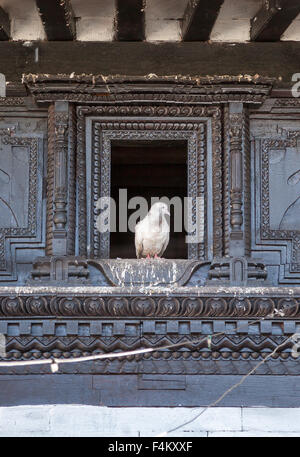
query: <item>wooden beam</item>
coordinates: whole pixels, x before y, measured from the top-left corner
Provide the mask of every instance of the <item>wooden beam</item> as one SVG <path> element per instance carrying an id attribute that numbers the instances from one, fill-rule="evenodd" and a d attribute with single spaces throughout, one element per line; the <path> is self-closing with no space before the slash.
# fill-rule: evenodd
<path id="1" fill-rule="evenodd" d="M 218 16 L 219 12 L 224 0 L 189 0 L 182 20 L 181 27 L 182 37 L 183 41 L 205 41 L 209 40 L 212 29 Z"/>
<path id="2" fill-rule="evenodd" d="M 285 31 L 300 12 L 300 0 L 264 0 L 263 6 L 251 21 L 250 37 L 251 41 L 279 41 Z"/>
<path id="3" fill-rule="evenodd" d="M 72 41 L 56 42 L 42 41 L 32 42 L 32 46 L 24 46 L 22 41 L 0 42 L 0 67 L 5 74 L 7 81 L 21 82 L 23 73 L 42 73 L 53 74 L 62 73 L 116 75 L 144 75 L 155 74 L 159 76 L 178 75 L 204 76 L 209 75 L 256 75 L 282 78 L 282 83 L 291 88 L 293 84 L 292 75 L 299 72 L 300 42 L 255 43 L 237 43 L 233 46 L 229 43 L 185 42 L 162 43 L 158 44 L 146 42 L 88 42 Z M 36 62 L 36 48 L 38 48 L 40 59 Z"/>
<path id="4" fill-rule="evenodd" d="M 143 41 L 145 38 L 145 25 L 144 0 L 117 0 L 116 21 L 116 28 L 115 39 L 118 41 Z"/>
<path id="5" fill-rule="evenodd" d="M 36 4 L 44 27 L 47 38 L 50 41 L 68 41 L 76 39 L 76 28 L 74 14 L 72 9 L 70 0 L 36 0 Z"/>
<path id="6" fill-rule="evenodd" d="M 2 7 L 0 7 L 0 39 L 1 41 L 5 41 L 10 39 L 10 22 L 8 14 L 4 11 Z"/>

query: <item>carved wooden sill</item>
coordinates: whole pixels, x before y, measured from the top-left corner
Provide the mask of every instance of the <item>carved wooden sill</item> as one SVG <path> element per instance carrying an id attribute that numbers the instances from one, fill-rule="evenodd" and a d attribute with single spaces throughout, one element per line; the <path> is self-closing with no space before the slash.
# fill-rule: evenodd
<path id="1" fill-rule="evenodd" d="M 94 259 L 87 262 L 101 271 L 112 285 L 124 287 L 137 286 L 183 286 L 189 281 L 194 272 L 204 265 L 208 264 L 208 262 L 194 260 L 174 259 L 110 259 L 94 260 Z"/>

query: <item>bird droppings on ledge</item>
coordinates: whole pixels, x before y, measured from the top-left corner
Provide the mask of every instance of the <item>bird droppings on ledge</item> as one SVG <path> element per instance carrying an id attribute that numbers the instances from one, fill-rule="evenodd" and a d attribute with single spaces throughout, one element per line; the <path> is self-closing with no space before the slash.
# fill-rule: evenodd
<path id="1" fill-rule="evenodd" d="M 55 81 L 66 82 L 71 79 L 73 82 L 82 83 L 100 84 L 115 83 L 137 83 L 150 81 L 176 83 L 180 84 L 197 85 L 213 84 L 236 83 L 270 84 L 274 83 L 276 80 L 281 81 L 281 76 L 274 78 L 263 76 L 256 74 L 252 75 L 248 74 L 228 75 L 209 75 L 203 76 L 193 75 L 195 76 L 178 74 L 170 75 L 158 75 L 154 73 L 149 73 L 142 76 L 134 75 L 110 74 L 106 75 L 100 74 L 84 74 L 86 73 L 76 74 L 74 71 L 69 74 L 60 73 L 56 74 L 36 73 L 22 74 L 22 83 L 28 84 L 33 83 L 33 84 L 46 82 L 49 81 Z"/>
<path id="2" fill-rule="evenodd" d="M 279 297 L 296 296 L 300 296 L 300 287 L 289 288 L 287 287 L 274 287 L 266 286 L 260 287 L 250 286 L 252 287 L 220 286 L 180 287 L 144 286 L 138 287 L 134 286 L 130 287 L 117 287 L 109 286 L 105 287 L 91 286 L 43 286 L 5 286 L 1 287 L 0 296 L 10 296 L 43 294 L 48 295 L 58 295 L 62 294 L 81 295 L 115 296 L 120 295 L 124 296 L 139 295 L 154 295 L 168 296 L 177 295 L 194 297 L 198 297 L 210 295 L 215 296 L 230 295 L 234 297 L 261 296 L 267 297 L 270 295 L 275 295 Z"/>

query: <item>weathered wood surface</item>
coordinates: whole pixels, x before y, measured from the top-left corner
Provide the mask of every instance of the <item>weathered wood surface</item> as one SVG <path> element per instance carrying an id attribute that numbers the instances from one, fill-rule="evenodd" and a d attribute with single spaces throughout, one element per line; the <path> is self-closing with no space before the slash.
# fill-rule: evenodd
<path id="1" fill-rule="evenodd" d="M 46 0 L 36 0 L 36 5 L 38 9 L 45 31 L 48 40 L 71 40 L 76 39 L 76 27 L 74 13 L 72 9 L 71 2 L 68 0 L 61 1 L 57 0 L 48 1 Z"/>
<path id="2" fill-rule="evenodd" d="M 154 406 L 192 406 L 196 407 L 205 406 L 214 401 L 229 388 L 240 380 L 242 376 L 230 375 L 201 376 L 193 375 L 186 376 L 178 375 L 168 375 L 150 374 L 151 379 L 135 375 L 24 375 L 0 376 L 0 406 L 51 404 L 75 404 L 99 405 L 100 401 L 102 406 L 119 407 L 124 406 L 128 407 L 141 406 L 149 407 Z M 276 376 L 252 375 L 240 386 L 227 396 L 218 406 L 237 407 L 241 406 L 248 407 L 254 406 L 277 407 L 300 407 L 300 390 L 297 376 Z M 126 394 L 124 394 L 124 385 L 126 385 Z"/>
<path id="3" fill-rule="evenodd" d="M 185 41 L 204 41 L 209 40 L 211 32 L 218 16 L 224 0 L 197 0 L 199 1 L 190 0 L 186 8 L 182 22 L 182 39 Z"/>
<path id="4" fill-rule="evenodd" d="M 10 22 L 9 17 L 5 10 L 0 6 L 0 40 L 5 41 L 10 39 Z"/>
<path id="5" fill-rule="evenodd" d="M 144 2 L 141 0 L 128 0 L 125 2 L 122 0 L 117 0 L 116 28 L 115 39 L 119 41 L 143 41 L 145 38 L 145 16 L 143 4 Z"/>
<path id="6" fill-rule="evenodd" d="M 0 47 L 0 70 L 5 73 L 7 81 L 21 82 L 22 73 L 41 73 L 54 74 L 59 73 L 96 74 L 111 75 L 115 74 L 140 75 L 154 74 L 161 75 L 236 75 L 245 74 L 275 77 L 281 77 L 279 84 L 286 84 L 291 85 L 292 74 L 299 72 L 300 42 L 220 44 L 216 43 L 202 43 L 196 42 L 153 44 L 154 43 L 122 42 L 105 43 L 97 42 L 31 42 L 25 46 L 23 42 L 1 42 Z M 38 60 L 36 56 L 36 48 L 38 48 Z"/>
<path id="7" fill-rule="evenodd" d="M 300 12 L 300 5 L 299 0 L 270 0 L 263 3 L 261 8 L 251 21 L 251 26 L 250 37 L 252 41 L 278 41 Z"/>

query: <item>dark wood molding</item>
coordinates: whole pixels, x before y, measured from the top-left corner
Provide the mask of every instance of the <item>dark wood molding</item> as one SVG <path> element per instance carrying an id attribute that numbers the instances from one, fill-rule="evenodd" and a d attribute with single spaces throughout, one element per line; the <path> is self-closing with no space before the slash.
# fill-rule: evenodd
<path id="1" fill-rule="evenodd" d="M 63 41 L 68 41 L 76 39 L 76 28 L 74 15 L 70 0 L 59 1 L 61 0 L 36 0 L 36 4 L 44 27 L 47 38 L 50 41 L 62 40 Z"/>
<path id="2" fill-rule="evenodd" d="M 4 9 L 0 6 L 0 39 L 1 41 L 5 41 L 10 39 L 10 22 L 8 14 L 6 13 Z"/>
<path id="3" fill-rule="evenodd" d="M 205 41 L 209 40 L 212 29 L 218 16 L 219 12 L 224 0 L 189 0 L 188 4 L 185 11 L 181 26 L 183 41 Z"/>
<path id="4" fill-rule="evenodd" d="M 0 315 L 8 317 L 24 317 L 37 316 L 60 317 L 119 318 L 145 317 L 150 318 L 213 318 L 236 319 L 271 318 L 272 316 L 280 321 L 299 319 L 300 315 L 300 287 L 293 287 L 293 295 L 289 294 L 285 287 L 254 287 L 246 289 L 240 288 L 238 297 L 236 287 L 225 286 L 221 293 L 219 286 L 189 286 L 174 288 L 167 296 L 165 291 L 150 289 L 151 293 L 140 292 L 140 287 L 92 286 L 87 284 L 79 291 L 73 292 L 72 288 L 59 285 L 43 285 L 37 280 L 29 286 L 23 286 L 21 292 L 15 287 L 6 287 L 4 291 L 0 293 Z"/>
<path id="5" fill-rule="evenodd" d="M 143 0 L 127 0 L 125 3 L 124 0 L 117 0 L 116 17 L 116 26 L 115 39 L 118 41 L 143 41 L 145 38 L 145 21 L 144 4 Z"/>
<path id="6" fill-rule="evenodd" d="M 6 81 L 11 82 L 21 82 L 23 73 L 68 74 L 83 74 L 83 55 L 84 57 L 84 74 L 101 74 L 105 76 L 121 74 L 130 76 L 134 75 L 143 76 L 148 75 L 149 82 L 154 75 L 165 77 L 172 75 L 190 75 L 196 77 L 210 75 L 257 75 L 279 78 L 278 85 L 292 87 L 291 77 L 300 70 L 296 56 L 300 53 L 300 42 L 254 43 L 206 43 L 200 42 L 166 43 L 156 44 L 144 42 L 72 42 L 32 42 L 32 46 L 23 46 L 23 42 L 0 42 L 0 67 L 5 69 Z M 39 62 L 35 62 L 35 50 L 38 46 L 39 52 Z"/>
<path id="7" fill-rule="evenodd" d="M 250 35 L 251 41 L 278 41 L 285 31 L 300 12 L 300 4 L 299 0 L 269 0 L 263 2 L 263 6 L 261 8 L 251 21 L 251 26 Z"/>
<path id="8" fill-rule="evenodd" d="M 67 74 L 24 74 L 22 80 L 28 92 L 35 96 L 36 100 L 40 102 L 51 102 L 57 100 L 63 100 L 75 102 L 103 104 L 104 101 L 109 103 L 120 102 L 126 104 L 135 102 L 154 103 L 163 103 L 168 100 L 173 103 L 196 104 L 207 102 L 227 103 L 231 101 L 236 101 L 253 104 L 262 103 L 269 94 L 275 82 L 274 78 L 261 77 L 257 75 L 252 76 L 212 76 L 208 77 L 176 76 L 165 76 L 149 75 L 141 76 L 111 75 L 107 76 L 99 75 L 78 75 L 73 73 L 71 76 Z M 237 94 L 236 87 L 239 83 L 239 89 Z M 102 97 L 98 98 L 101 92 Z"/>
<path id="9" fill-rule="evenodd" d="M 239 382 L 241 374 L 246 374 L 259 361 L 255 360 L 250 363 L 248 359 L 238 362 L 217 359 L 200 364 L 199 360 L 195 361 L 193 374 L 183 375 L 184 360 L 179 360 L 173 374 L 169 361 L 134 361 L 114 359 L 93 365 L 94 371 L 89 374 L 84 371 L 89 361 L 81 364 L 83 374 L 73 368 L 74 374 L 51 374 L 48 364 L 48 375 L 45 370 L 36 365 L 31 375 L 26 372 L 26 367 L 10 368 L 10 372 L 2 368 L 0 374 L 1 387 L 0 402 L 1 407 L 6 406 L 35 405 L 89 405 L 111 407 L 179 407 L 205 407 L 223 394 L 225 390 Z M 235 389 L 222 399 L 221 407 L 268 407 L 271 414 L 273 408 L 293 408 L 300 407 L 300 395 L 299 376 L 297 370 L 300 363 L 275 360 L 265 361 L 258 371 L 250 376 L 242 388 Z M 141 365 L 147 366 L 148 370 L 146 374 L 127 374 L 126 369 L 132 366 L 132 370 Z M 170 370 L 165 374 L 150 371 L 163 366 Z M 203 375 L 196 374 L 201 364 L 205 371 Z M 213 366 L 215 370 L 216 375 L 206 374 Z M 99 374 L 99 366 L 103 367 L 105 374 Z M 120 375 L 117 369 L 123 367 L 124 374 Z M 126 395 L 124 395 L 124 386 L 126 386 Z"/>

